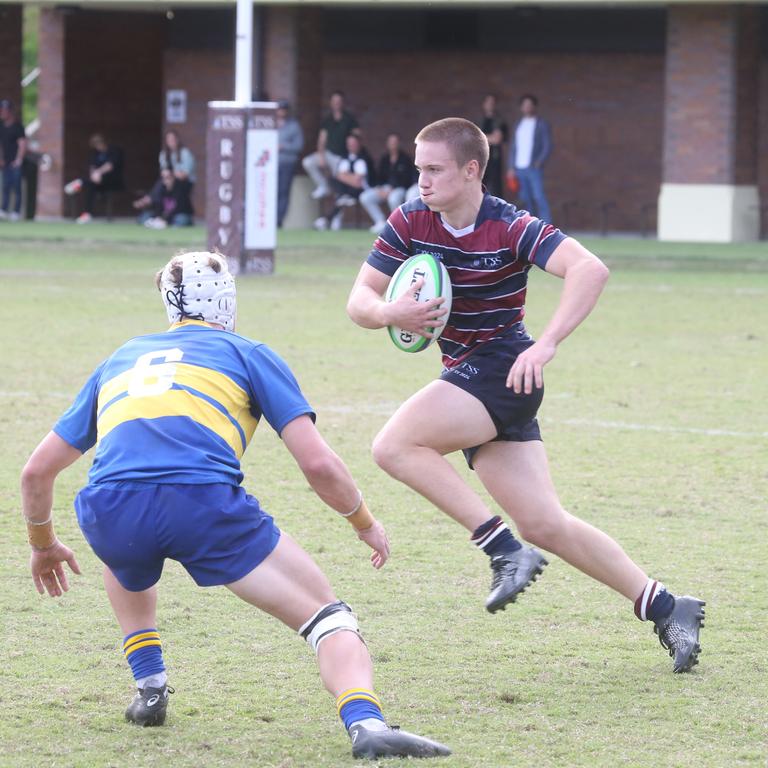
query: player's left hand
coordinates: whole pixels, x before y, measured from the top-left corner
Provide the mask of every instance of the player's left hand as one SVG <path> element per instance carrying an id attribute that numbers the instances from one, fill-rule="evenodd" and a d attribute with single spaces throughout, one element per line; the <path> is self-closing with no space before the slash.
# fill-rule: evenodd
<path id="1" fill-rule="evenodd" d="M 37 550 L 33 549 L 30 558 L 30 568 L 35 586 L 39 594 L 44 594 L 46 590 L 51 597 L 61 596 L 64 591 L 68 591 L 69 587 L 67 576 L 63 566 L 65 561 L 73 572 L 80 575 L 81 571 L 72 550 L 57 539 L 51 547 L 44 550 Z"/>
<path id="2" fill-rule="evenodd" d="M 533 387 L 539 388 L 543 387 L 543 366 L 555 357 L 556 345 L 552 342 L 540 339 L 517 357 L 509 372 L 505 385 L 517 394 L 523 393 L 529 394 L 533 391 Z"/>
<path id="3" fill-rule="evenodd" d="M 371 562 L 374 568 L 379 569 L 386 563 L 390 553 L 390 546 L 388 537 L 384 528 L 378 521 L 374 521 L 373 525 L 366 529 L 357 532 L 358 538 L 364 542 L 374 550 L 371 556 Z"/>

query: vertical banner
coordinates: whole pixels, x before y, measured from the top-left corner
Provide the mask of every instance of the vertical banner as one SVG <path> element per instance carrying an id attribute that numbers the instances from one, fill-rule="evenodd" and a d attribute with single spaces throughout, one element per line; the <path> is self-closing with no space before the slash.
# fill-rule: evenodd
<path id="1" fill-rule="evenodd" d="M 244 251 L 248 271 L 270 273 L 274 271 L 274 250 L 276 245 L 277 219 L 277 197 L 278 145 L 275 109 L 250 104 L 248 111 L 246 135 L 245 170 L 245 204 Z"/>
<path id="2" fill-rule="evenodd" d="M 210 250 L 217 250 L 226 256 L 231 273 L 248 272 L 267 274 L 274 272 L 274 252 L 276 241 L 277 152 L 276 104 L 268 103 L 241 104 L 232 102 L 209 102 L 206 148 L 206 205 L 207 245 Z"/>
<path id="3" fill-rule="evenodd" d="M 245 139 L 246 118 L 242 108 L 227 102 L 209 102 L 206 148 L 206 220 L 208 236 L 207 244 L 209 250 L 215 250 L 227 257 L 230 271 L 234 274 L 240 271 L 243 243 Z"/>

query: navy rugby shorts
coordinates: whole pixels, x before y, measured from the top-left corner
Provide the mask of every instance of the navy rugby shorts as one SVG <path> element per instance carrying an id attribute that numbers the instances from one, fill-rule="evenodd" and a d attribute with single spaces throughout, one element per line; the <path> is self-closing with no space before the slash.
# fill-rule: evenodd
<path id="1" fill-rule="evenodd" d="M 542 439 L 536 415 L 544 394 L 544 388 L 534 388 L 530 394 L 517 394 L 506 386 L 506 379 L 512 365 L 519 354 L 534 344 L 534 339 L 521 327 L 502 339 L 486 343 L 456 367 L 443 369 L 440 379 L 461 388 L 481 401 L 491 417 L 497 429 L 496 441 L 524 442 Z M 473 458 L 480 446 L 475 446 L 462 450 L 469 467 L 473 469 Z"/>
<path id="2" fill-rule="evenodd" d="M 227 484 L 192 485 L 125 482 L 85 486 L 74 500 L 80 528 L 96 555 L 108 566 L 123 587 L 130 591 L 139 591 L 149 588 L 159 580 L 166 557 L 180 562 L 199 586 L 210 586 L 229 584 L 245 576 L 265 559 L 277 545 L 280 533 L 271 516 L 262 511 L 257 500 L 240 487 Z"/>

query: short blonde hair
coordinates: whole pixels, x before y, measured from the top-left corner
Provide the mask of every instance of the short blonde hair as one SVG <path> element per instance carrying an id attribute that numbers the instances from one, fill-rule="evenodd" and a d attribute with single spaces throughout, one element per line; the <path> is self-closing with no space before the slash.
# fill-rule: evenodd
<path id="1" fill-rule="evenodd" d="M 450 117 L 433 122 L 421 129 L 415 138 L 415 142 L 441 142 L 446 144 L 450 149 L 459 167 L 462 167 L 472 160 L 477 160 L 479 167 L 479 177 L 483 176 L 488 162 L 489 148 L 487 138 L 477 125 L 463 118 Z"/>

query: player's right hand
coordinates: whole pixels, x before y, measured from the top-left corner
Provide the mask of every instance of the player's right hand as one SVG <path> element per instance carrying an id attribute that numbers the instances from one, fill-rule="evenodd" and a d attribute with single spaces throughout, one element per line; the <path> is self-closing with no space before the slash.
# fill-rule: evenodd
<path id="1" fill-rule="evenodd" d="M 444 301 L 443 296 L 424 302 L 417 301 L 416 296 L 424 283 L 424 278 L 418 278 L 406 292 L 396 300 L 387 305 L 387 325 L 392 325 L 428 338 L 434 338 L 433 329 L 441 317 L 448 311 L 440 306 Z"/>
<path id="2" fill-rule="evenodd" d="M 374 568 L 379 569 L 384 565 L 389 557 L 390 551 L 390 546 L 387 534 L 383 526 L 378 521 L 374 521 L 373 525 L 366 529 L 357 531 L 358 538 L 374 550 L 371 556 L 371 562 Z"/>
<path id="3" fill-rule="evenodd" d="M 46 590 L 51 597 L 61 596 L 64 591 L 68 591 L 69 587 L 67 576 L 63 566 L 64 561 L 74 573 L 80 575 L 81 571 L 72 550 L 57 539 L 51 547 L 44 550 L 33 549 L 30 558 L 30 568 L 33 580 L 38 593 L 42 595 Z"/>

